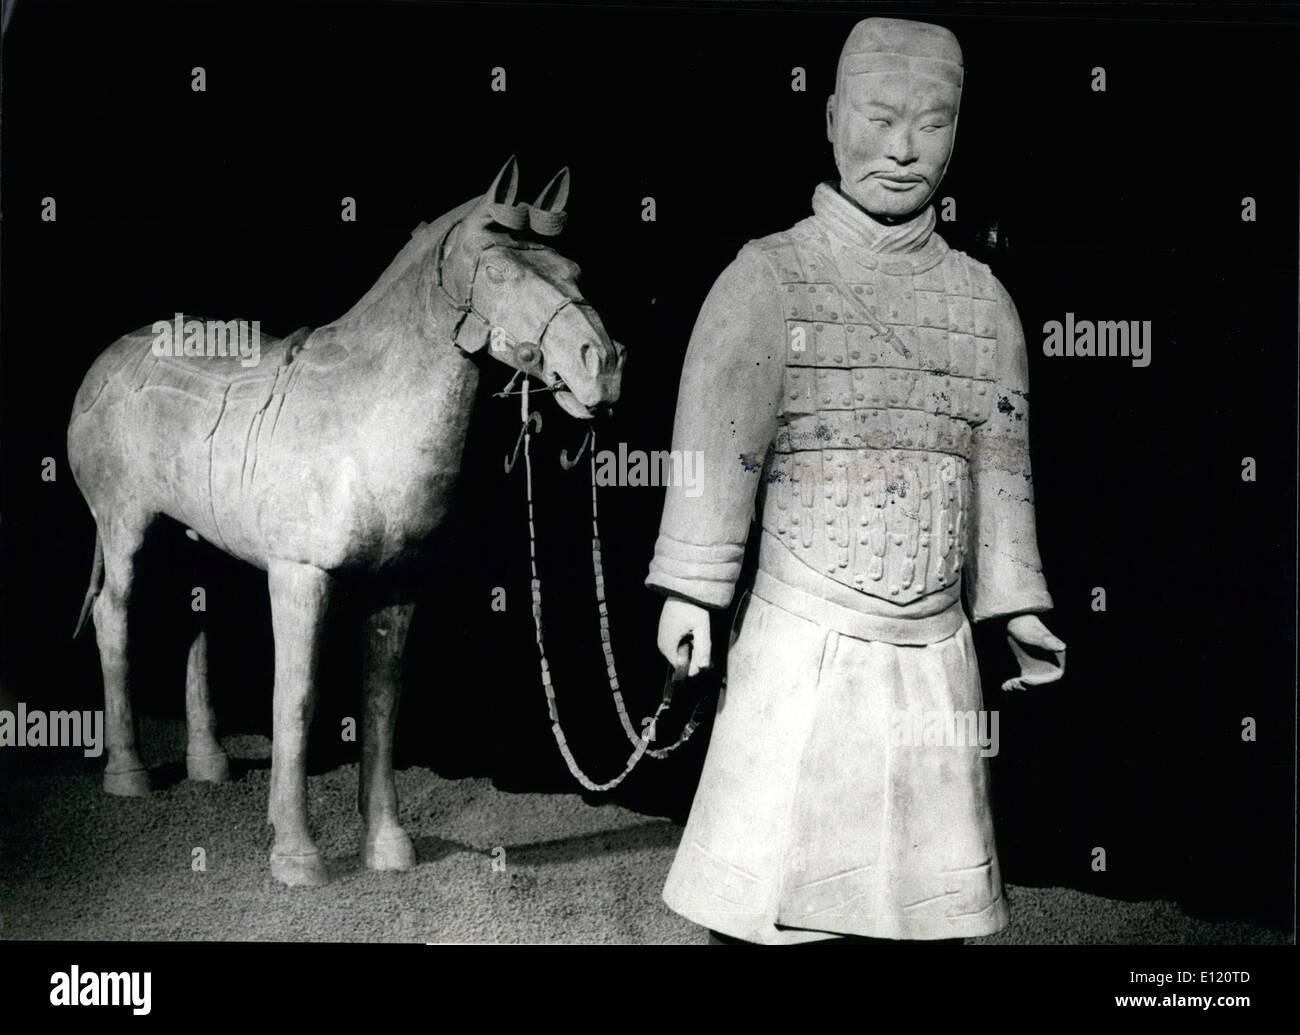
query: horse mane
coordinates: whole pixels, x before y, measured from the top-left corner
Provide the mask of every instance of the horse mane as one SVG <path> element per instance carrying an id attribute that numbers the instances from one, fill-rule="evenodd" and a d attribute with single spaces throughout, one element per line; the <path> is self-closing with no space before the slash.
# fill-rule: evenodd
<path id="1" fill-rule="evenodd" d="M 431 251 L 436 248 L 453 226 L 475 211 L 484 202 L 481 196 L 472 199 L 443 214 L 431 223 L 422 223 L 412 232 L 410 238 L 364 295 L 343 314 L 327 326 L 335 327 L 359 321 L 367 311 L 387 296 L 395 284 L 415 266 L 426 259 Z M 485 244 L 523 251 L 541 250 L 552 251 L 550 245 L 543 239 L 534 236 L 528 231 L 520 232 L 495 223 L 491 219 L 481 230 Z"/>
<path id="2" fill-rule="evenodd" d="M 412 231 L 410 238 L 381 274 L 376 281 L 360 299 L 333 323 L 340 324 L 358 316 L 387 293 L 395 283 L 416 263 L 423 260 L 455 222 L 459 221 L 481 203 L 482 197 L 476 197 L 445 213 L 431 223 L 422 223 Z"/>

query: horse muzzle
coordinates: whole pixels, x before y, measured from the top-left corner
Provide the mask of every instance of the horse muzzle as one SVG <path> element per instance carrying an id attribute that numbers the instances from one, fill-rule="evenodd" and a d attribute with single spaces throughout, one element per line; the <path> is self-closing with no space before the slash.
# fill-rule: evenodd
<path id="1" fill-rule="evenodd" d="M 567 413 L 580 419 L 587 419 L 607 413 L 618 400 L 621 393 L 621 383 L 625 352 L 619 343 L 607 339 L 602 342 L 592 342 L 582 345 L 580 352 L 583 363 L 583 376 L 578 384 L 570 385 L 560 378 L 555 388 L 557 402 Z"/>
<path id="2" fill-rule="evenodd" d="M 623 347 L 608 336 L 590 307 L 579 304 L 561 313 L 552 323 L 543 338 L 543 346 L 541 380 L 555 392 L 557 402 L 566 413 L 578 419 L 588 420 L 607 410 L 619 399 L 625 354 Z"/>

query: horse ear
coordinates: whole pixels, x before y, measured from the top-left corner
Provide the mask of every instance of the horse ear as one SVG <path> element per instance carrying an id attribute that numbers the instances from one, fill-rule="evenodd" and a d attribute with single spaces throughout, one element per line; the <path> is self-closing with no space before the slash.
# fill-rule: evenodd
<path id="1" fill-rule="evenodd" d="M 519 182 L 519 174 L 516 156 L 512 155 L 503 166 L 497 175 L 486 195 L 486 200 L 490 203 L 508 205 L 514 204 Z"/>
<path id="2" fill-rule="evenodd" d="M 569 168 L 565 166 L 556 174 L 538 196 L 532 206 L 536 209 L 549 212 L 564 212 L 570 190 L 571 177 Z"/>

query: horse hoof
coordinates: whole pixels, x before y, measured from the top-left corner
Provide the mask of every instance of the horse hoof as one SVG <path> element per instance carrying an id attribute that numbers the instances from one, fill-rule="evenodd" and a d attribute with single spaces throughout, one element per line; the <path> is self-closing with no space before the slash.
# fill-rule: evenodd
<path id="1" fill-rule="evenodd" d="M 364 866 L 372 870 L 406 871 L 414 867 L 416 862 L 415 851 L 409 836 L 400 829 L 395 832 L 387 833 L 377 840 L 366 839 L 364 845 Z"/>
<path id="2" fill-rule="evenodd" d="M 116 796 L 139 797 L 148 796 L 151 792 L 148 770 L 143 768 L 116 772 L 105 772 L 103 780 L 103 789 L 105 793 Z"/>
<path id="3" fill-rule="evenodd" d="M 318 886 L 327 883 L 328 876 L 323 862 L 318 852 L 305 855 L 277 854 L 273 852 L 271 856 L 271 873 L 273 878 L 283 884 L 290 886 Z"/>
<path id="4" fill-rule="evenodd" d="M 228 782 L 230 778 L 230 773 L 228 756 L 223 752 L 201 755 L 187 754 L 186 761 L 188 778 L 193 781 L 220 783 Z"/>

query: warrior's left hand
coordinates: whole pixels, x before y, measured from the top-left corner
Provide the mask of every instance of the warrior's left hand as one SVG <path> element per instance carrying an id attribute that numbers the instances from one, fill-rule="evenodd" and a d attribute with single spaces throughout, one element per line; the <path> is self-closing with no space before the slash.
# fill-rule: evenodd
<path id="1" fill-rule="evenodd" d="M 1037 616 L 1027 614 L 1013 617 L 1007 627 L 1008 641 L 1020 666 L 1020 675 L 1001 684 L 1004 691 L 1021 690 L 1059 680 L 1064 675 L 1066 644 L 1048 630 Z M 1025 648 L 1056 655 L 1054 663 L 1024 649 Z"/>

